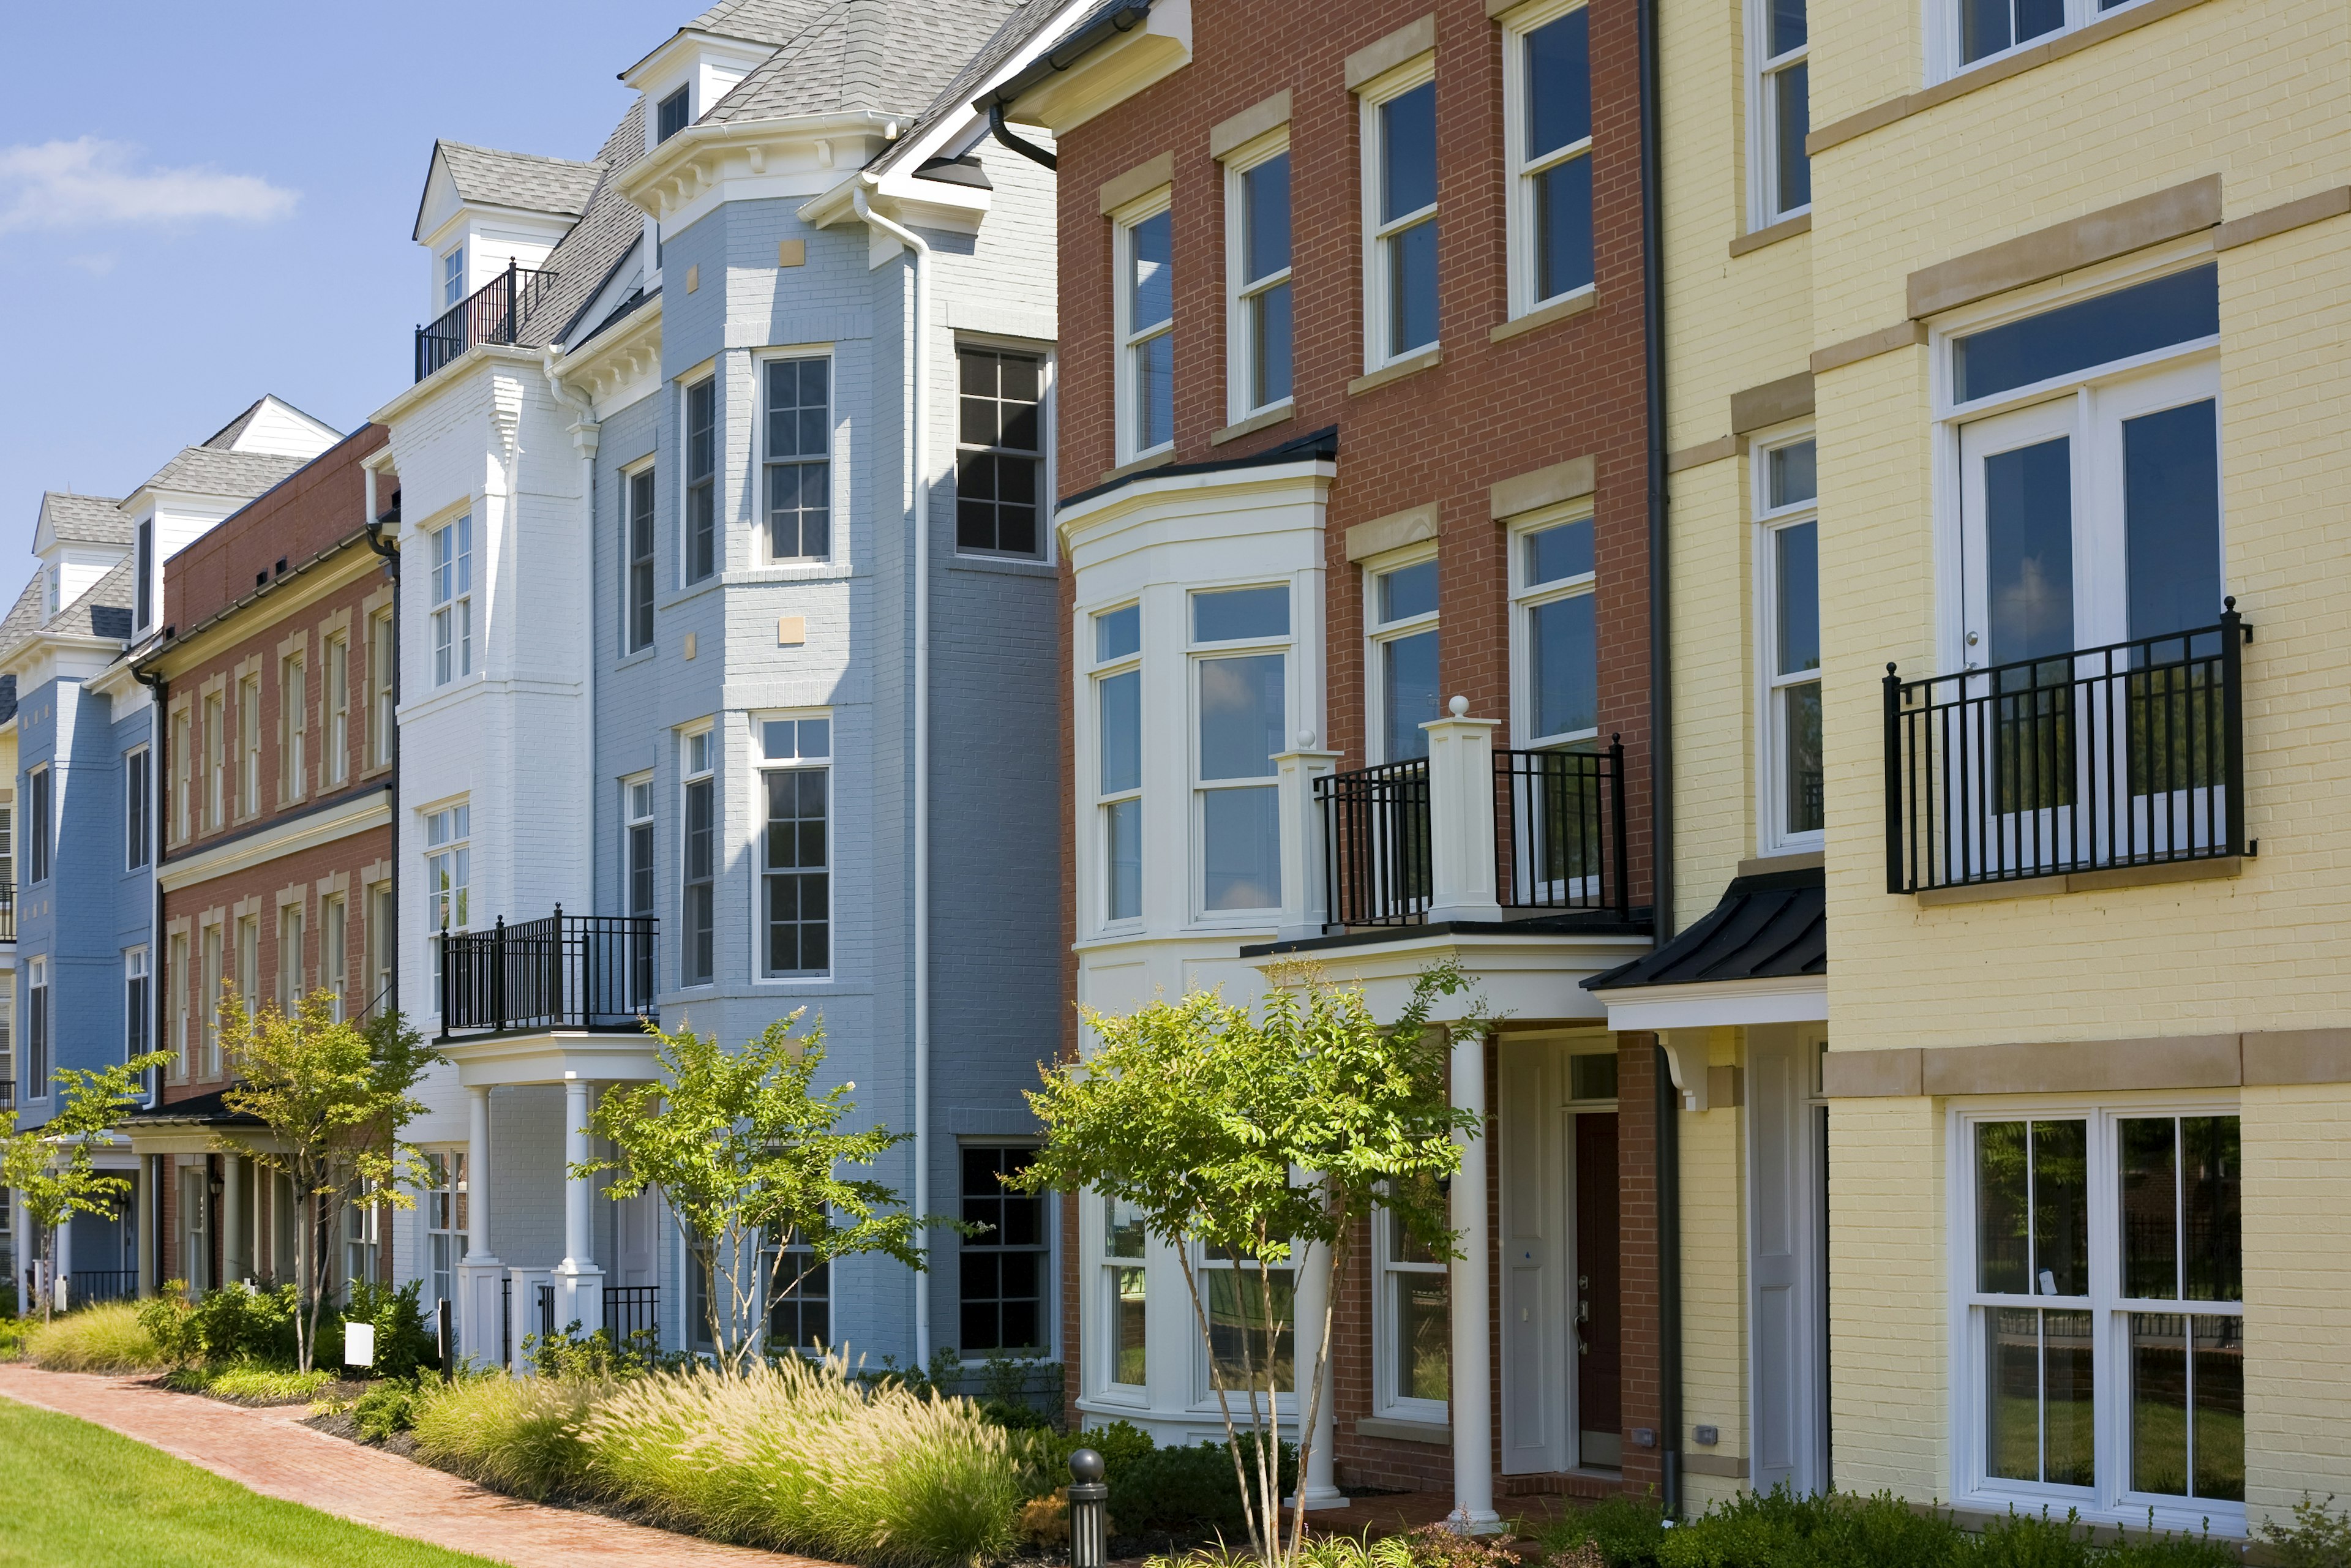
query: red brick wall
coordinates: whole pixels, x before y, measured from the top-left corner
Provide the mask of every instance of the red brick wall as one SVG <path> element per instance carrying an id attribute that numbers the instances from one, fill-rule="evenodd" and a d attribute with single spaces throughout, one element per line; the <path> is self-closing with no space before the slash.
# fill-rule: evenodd
<path id="1" fill-rule="evenodd" d="M 349 436 L 169 559 L 165 568 L 163 623 L 186 632 L 256 589 L 256 573 L 274 578 L 277 560 L 284 559 L 291 570 L 360 528 L 365 522 L 363 459 L 389 443 L 388 427 L 370 423 Z M 389 508 L 398 480 L 388 473 L 378 480 L 379 508 Z"/>

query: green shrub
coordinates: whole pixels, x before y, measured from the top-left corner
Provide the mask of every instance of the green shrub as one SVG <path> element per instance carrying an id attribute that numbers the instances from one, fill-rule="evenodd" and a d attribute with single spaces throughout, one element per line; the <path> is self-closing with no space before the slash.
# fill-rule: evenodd
<path id="1" fill-rule="evenodd" d="M 0 1301 L 0 1360 L 11 1360 L 20 1358 L 24 1353 L 26 1337 L 33 1325 L 31 1321 L 16 1317 L 12 1311 L 6 1310 L 5 1301 Z"/>
<path id="2" fill-rule="evenodd" d="M 1123 1535 L 1221 1533 L 1228 1539 L 1240 1539 L 1247 1526 L 1231 1451 L 1224 1442 L 1211 1440 L 1189 1447 L 1156 1448 L 1107 1469 L 1108 1511 L 1117 1531 Z M 1296 1458 L 1294 1447 L 1284 1443 L 1280 1448 L 1280 1477 L 1285 1494 L 1295 1485 Z M 1243 1435 L 1243 1463 L 1254 1466 L 1250 1437 Z"/>
<path id="3" fill-rule="evenodd" d="M 437 1336 L 426 1324 L 420 1306 L 421 1280 L 396 1288 L 367 1281 L 354 1282 L 340 1318 L 345 1322 L 369 1322 L 374 1329 L 373 1359 L 366 1375 L 382 1378 L 413 1380 L 420 1368 L 439 1368 Z M 340 1345 L 321 1347 L 319 1359 L 340 1358 Z"/>
<path id="4" fill-rule="evenodd" d="M 92 1373 L 123 1373 L 156 1370 L 166 1364 L 166 1356 L 141 1322 L 138 1308 L 129 1301 L 97 1304 L 57 1318 L 47 1324 L 30 1328 L 26 1338 L 26 1355 L 36 1364 L 47 1370 Z"/>
<path id="5" fill-rule="evenodd" d="M 205 1363 L 174 1369 L 165 1378 L 166 1385 L 183 1392 L 197 1393 L 247 1405 L 279 1405 L 303 1402 L 313 1398 L 334 1379 L 331 1372 L 322 1368 L 305 1373 L 266 1362 L 248 1360 L 225 1364 Z"/>
<path id="6" fill-rule="evenodd" d="M 2329 1511 L 2335 1497 L 2331 1493 L 2321 1502 L 2305 1495 L 2295 1504 L 2290 1526 L 2273 1520 L 2264 1523 L 2260 1533 L 2278 1568 L 2351 1568 L 2351 1515 L 2339 1516 Z"/>
<path id="7" fill-rule="evenodd" d="M 413 1382 L 388 1379 L 376 1382 L 354 1402 L 350 1411 L 359 1435 L 362 1441 L 377 1443 L 413 1427 L 414 1408 L 419 1388 Z"/>
<path id="8" fill-rule="evenodd" d="M 616 1346 L 606 1330 L 582 1335 L 580 1322 L 575 1319 L 556 1335 L 526 1334 L 522 1345 L 522 1356 L 538 1376 L 601 1381 L 640 1375 L 657 1369 L 679 1370 L 698 1364 L 698 1358 L 683 1352 L 661 1353 L 657 1331 L 639 1329 Z"/>
<path id="9" fill-rule="evenodd" d="M 972 1401 L 917 1393 L 902 1382 L 858 1380 L 837 1359 L 809 1364 L 794 1357 L 734 1376 L 702 1368 L 661 1373 L 612 1385 L 580 1429 L 592 1482 L 601 1494 L 642 1510 L 664 1524 L 716 1539 L 887 1568 L 950 1568 L 1000 1560 L 1014 1545 L 1013 1521 L 1025 1495 L 1011 1434 L 984 1419 Z"/>
<path id="10" fill-rule="evenodd" d="M 1088 1429 L 1066 1432 L 1042 1428 L 1016 1427 L 1016 1451 L 1029 1469 L 1028 1485 L 1032 1496 L 1052 1491 L 1070 1483 L 1069 1457 L 1080 1448 L 1092 1448 L 1103 1456 L 1107 1475 L 1113 1478 L 1155 1451 L 1154 1441 L 1148 1433 L 1123 1420 Z M 991 1413 L 989 1405 L 982 1406 L 983 1413 Z"/>
<path id="11" fill-rule="evenodd" d="M 601 1386 L 590 1383 L 509 1377 L 495 1371 L 420 1387 L 411 1410 L 418 1458 L 496 1490 L 535 1500 L 580 1491 L 583 1484 L 585 1451 L 577 1432 Z"/>
<path id="12" fill-rule="evenodd" d="M 139 1318 L 168 1363 L 181 1366 L 201 1361 L 217 1364 L 263 1363 L 291 1368 L 297 1362 L 295 1319 L 298 1310 L 293 1285 L 259 1289 L 240 1282 L 216 1287 L 192 1302 L 185 1299 L 185 1282 L 167 1281 L 161 1293 L 138 1305 Z"/>

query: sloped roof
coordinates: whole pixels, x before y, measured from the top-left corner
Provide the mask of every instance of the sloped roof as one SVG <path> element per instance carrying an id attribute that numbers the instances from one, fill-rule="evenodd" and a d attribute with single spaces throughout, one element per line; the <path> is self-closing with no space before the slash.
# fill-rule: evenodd
<path id="1" fill-rule="evenodd" d="M 785 44 L 819 19 L 837 0 L 720 0 L 685 25 L 684 30 L 712 33 L 770 44 Z"/>
<path id="2" fill-rule="evenodd" d="M 44 575 L 37 570 L 25 586 L 5 617 L 0 617 L 0 653 L 10 652 L 39 628 L 43 599 Z"/>
<path id="3" fill-rule="evenodd" d="M 912 122 L 1020 6 L 1020 0 L 932 0 L 918 5 L 908 0 L 838 0 L 703 115 L 705 123 L 737 123 L 778 117 L 871 110 L 901 112 Z"/>
<path id="4" fill-rule="evenodd" d="M 1582 982 L 1588 990 L 1612 990 L 1638 987 L 1825 975 L 1827 967 L 1823 873 L 1817 868 L 1736 878 L 1713 910 L 1667 943 L 1646 956 Z"/>
<path id="5" fill-rule="evenodd" d="M 873 164 L 877 172 L 894 167 L 910 155 L 925 132 L 942 118 L 953 116 L 967 109 L 980 88 L 1028 43 L 1066 17 L 1073 17 L 1081 26 L 1109 0 L 1015 0 L 1012 11 L 899 139 Z"/>
<path id="6" fill-rule="evenodd" d="M 461 201 L 484 203 L 575 217 L 585 211 L 602 172 L 599 163 L 489 149 L 440 140 L 434 151 L 449 172 Z"/>
<path id="7" fill-rule="evenodd" d="M 127 641 L 131 636 L 136 575 L 134 561 L 127 556 L 44 626 L 40 621 L 42 579 L 37 573 L 5 619 L 0 619 L 0 663 L 11 659 L 23 643 L 37 634 L 90 636 Z"/>
<path id="8" fill-rule="evenodd" d="M 82 496 L 68 492 L 45 493 L 39 518 L 52 537 L 63 542 L 120 546 L 131 543 L 131 525 L 120 512 L 118 499 Z"/>
<path id="9" fill-rule="evenodd" d="M 207 445 L 185 447 L 141 486 L 248 500 L 268 489 L 305 465 L 303 458 L 269 454 L 226 451 Z"/>
<path id="10" fill-rule="evenodd" d="M 644 214 L 618 191 L 617 177 L 644 155 L 642 99 L 635 99 L 608 136 L 594 165 L 601 173 L 580 219 L 563 236 L 540 266 L 553 276 L 534 303 L 518 335 L 524 346 L 542 347 L 559 340 L 608 280 L 616 264 L 644 237 Z"/>

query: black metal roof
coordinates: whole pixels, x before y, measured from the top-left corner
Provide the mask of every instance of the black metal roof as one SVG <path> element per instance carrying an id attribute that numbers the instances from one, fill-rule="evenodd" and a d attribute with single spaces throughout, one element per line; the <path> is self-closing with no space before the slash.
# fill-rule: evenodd
<path id="1" fill-rule="evenodd" d="M 1713 910 L 1664 946 L 1640 958 L 1583 982 L 1591 990 L 1826 974 L 1827 964 L 1823 873 L 1818 867 L 1740 877 L 1732 881 Z"/>
<path id="2" fill-rule="evenodd" d="M 1130 473 L 1061 498 L 1057 506 L 1066 508 L 1146 479 L 1155 479 L 1271 465 L 1301 461 L 1334 461 L 1338 454 L 1339 434 L 1336 426 L 1328 426 L 1279 445 L 1238 457 L 1180 463 L 1167 463 Z"/>
<path id="3" fill-rule="evenodd" d="M 262 1120 L 249 1113 L 231 1110 L 224 1103 L 226 1088 L 181 1101 L 134 1109 L 124 1120 L 125 1126 L 188 1124 L 216 1125 L 262 1126 Z"/>

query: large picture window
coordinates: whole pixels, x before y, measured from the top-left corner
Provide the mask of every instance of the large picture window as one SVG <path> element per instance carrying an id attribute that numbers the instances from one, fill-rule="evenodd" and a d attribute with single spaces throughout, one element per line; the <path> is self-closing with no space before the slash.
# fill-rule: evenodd
<path id="1" fill-rule="evenodd" d="M 1284 585 L 1193 592 L 1190 597 L 1197 723 L 1194 783 L 1200 846 L 1200 905 L 1208 912 L 1276 909 L 1281 902 L 1275 756 L 1285 749 L 1287 648 L 1290 631 L 1290 590 Z"/>
<path id="2" fill-rule="evenodd" d="M 958 345 L 959 409 L 956 476 L 957 549 L 967 552 L 1035 558 L 1043 552 L 1040 505 L 1042 493 L 1043 445 L 1041 417 L 1043 363 L 1038 357 Z"/>
<path id="3" fill-rule="evenodd" d="M 831 968 L 831 720 L 820 716 L 767 718 L 760 723 L 760 773 L 765 804 L 761 859 L 761 973 L 768 978 L 820 975 Z"/>
<path id="4" fill-rule="evenodd" d="M 768 361 L 764 364 L 765 434 L 764 460 L 768 554 L 770 560 L 824 559 L 831 554 L 831 485 L 830 395 L 830 361 L 822 357 Z"/>
<path id="5" fill-rule="evenodd" d="M 1506 29 L 1506 150 L 1511 170 L 1510 198 L 1512 314 L 1520 314 L 1592 286 L 1594 277 L 1592 108 L 1588 11 L 1581 5 L 1536 12 L 1527 23 Z"/>
<path id="6" fill-rule="evenodd" d="M 961 1149 L 962 1219 L 983 1229 L 961 1240 L 959 1254 L 960 1350 L 967 1358 L 977 1353 L 1033 1353 L 1049 1347 L 1046 1307 L 1050 1251 L 1044 1221 L 1045 1197 L 1007 1187 L 1002 1179 L 1024 1171 L 1034 1157 L 1033 1148 L 967 1145 Z"/>
<path id="7" fill-rule="evenodd" d="M 1764 851 L 1817 847 L 1824 827 L 1820 656 L 1819 552 L 1814 442 L 1809 437 L 1758 449 L 1756 460 L 1757 513 L 1762 527 L 1761 652 L 1764 693 L 1759 774 L 1762 786 Z"/>
<path id="8" fill-rule="evenodd" d="M 1291 160 L 1286 141 L 1274 141 L 1234 159 L 1227 168 L 1228 315 L 1228 418 L 1236 423 L 1292 398 Z"/>
<path id="9" fill-rule="evenodd" d="M 1140 917 L 1142 893 L 1142 736 L 1141 605 L 1130 604 L 1093 616 L 1093 653 L 1099 667 L 1093 680 L 1097 747 L 1095 778 L 1101 831 L 1102 920 L 1110 923 Z"/>
<path id="10" fill-rule="evenodd" d="M 1173 361 L 1172 216 L 1163 202 L 1156 211 L 1132 215 L 1116 225 L 1116 304 L 1120 361 L 1116 396 L 1119 455 L 1123 463 L 1153 453 L 1173 442 L 1174 365 Z"/>
<path id="11" fill-rule="evenodd" d="M 2041 1499 L 2109 1517 L 2180 1528 L 2241 1529 L 2245 1482 L 2241 1132 L 2238 1116 L 2227 1110 L 2182 1103 L 1974 1113 L 1963 1120 L 1966 1206 L 1971 1244 L 1960 1250 L 1961 1360 L 1972 1381 L 1958 1409 L 1965 1458 L 1980 1490 L 1989 1496 Z"/>
<path id="12" fill-rule="evenodd" d="M 716 742 L 714 731 L 705 729 L 683 736 L 684 770 L 682 813 L 680 984 L 686 986 L 708 984 L 715 980 L 715 885 L 717 853 L 714 764 Z"/>
<path id="13" fill-rule="evenodd" d="M 1365 180 L 1364 196 L 1366 369 L 1371 371 L 1438 341 L 1438 256 L 1437 122 L 1432 59 L 1387 80 L 1363 99 Z"/>

